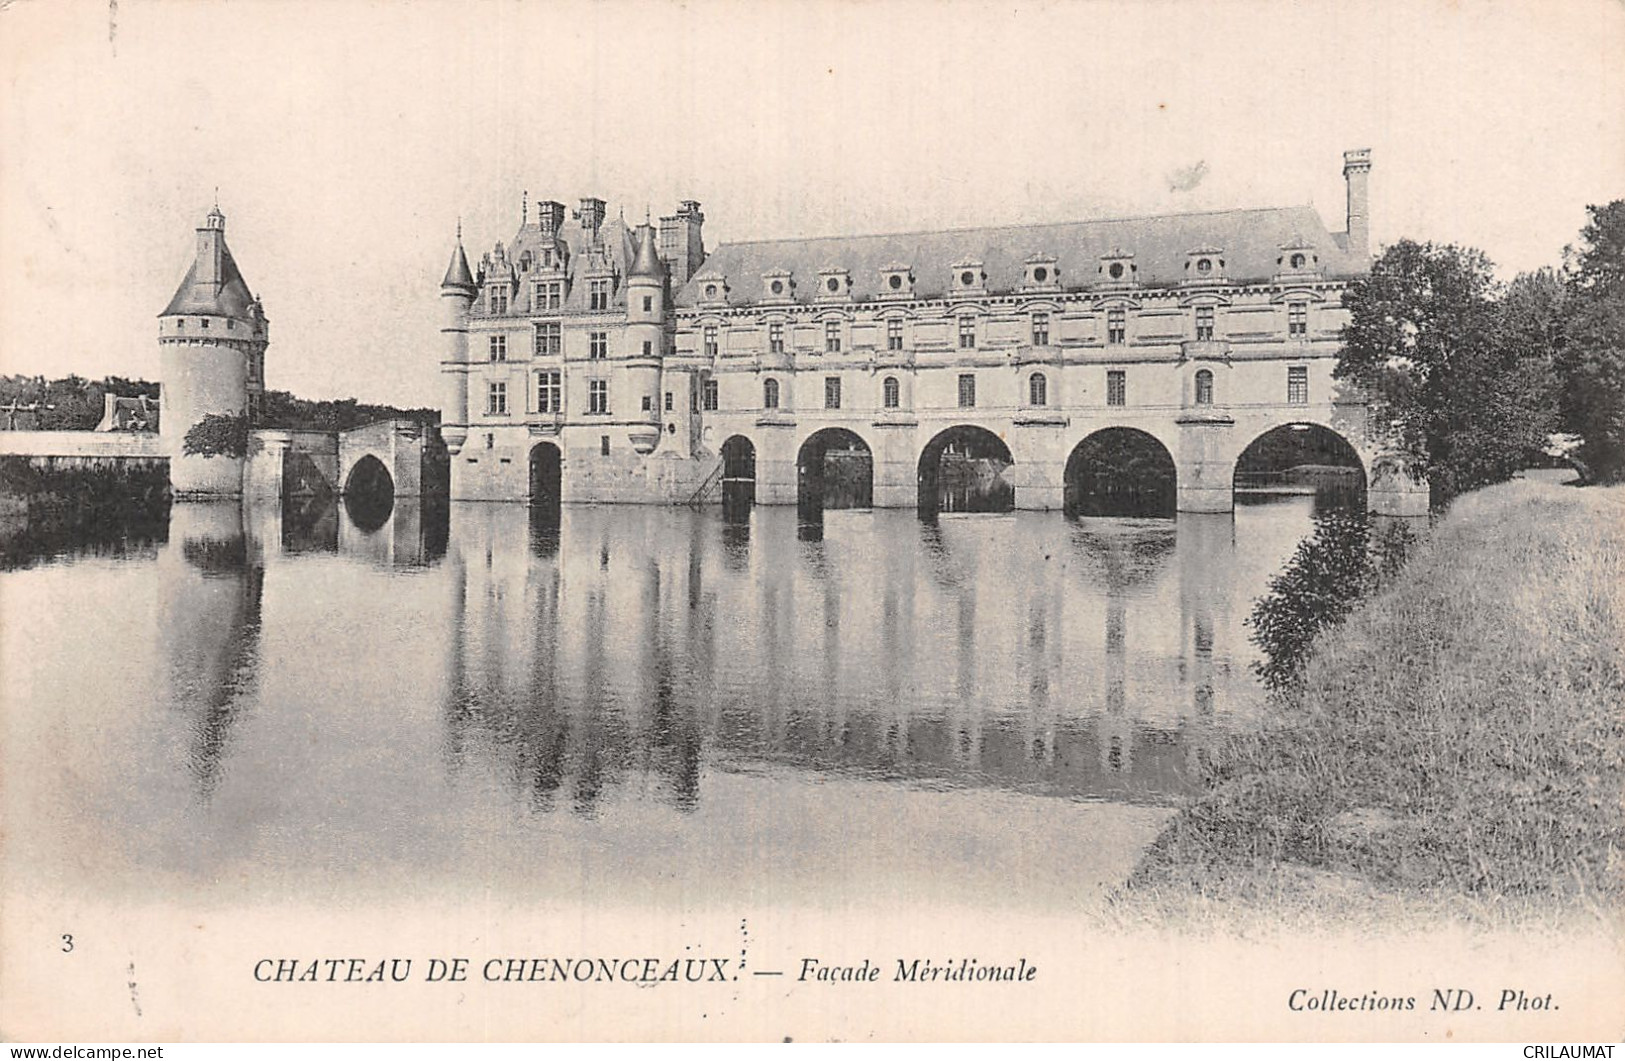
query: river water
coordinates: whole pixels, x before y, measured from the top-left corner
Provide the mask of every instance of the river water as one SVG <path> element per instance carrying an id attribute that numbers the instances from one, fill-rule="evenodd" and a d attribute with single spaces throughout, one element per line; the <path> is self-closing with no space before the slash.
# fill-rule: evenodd
<path id="1" fill-rule="evenodd" d="M 742 521 L 684 508 L 570 506 L 551 514 L 513 505 L 453 504 L 447 514 L 399 500 L 386 517 L 358 518 L 340 507 L 176 503 L 167 526 L 111 542 L 59 536 L 11 544 L 0 579 L 6 836 L 19 875 L 67 893 L 323 899 L 378 894 L 465 896 L 494 889 L 561 904 L 589 900 L 688 907 L 702 902 L 901 903 L 919 899 L 1042 908 L 1093 903 L 1120 880 L 1199 777 L 1200 763 L 1225 731 L 1253 724 L 1262 700 L 1243 618 L 1311 526 L 1313 498 L 1293 497 L 1173 520 L 1066 519 L 1059 514 L 948 516 L 927 524 L 906 511 L 828 512 L 820 534 L 799 533 L 794 508 L 756 508 Z"/>

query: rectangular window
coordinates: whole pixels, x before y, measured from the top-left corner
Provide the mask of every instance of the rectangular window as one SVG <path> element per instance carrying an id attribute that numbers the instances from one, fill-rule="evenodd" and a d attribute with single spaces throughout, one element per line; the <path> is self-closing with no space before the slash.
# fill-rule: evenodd
<path id="1" fill-rule="evenodd" d="M 507 384 L 503 382 L 489 382 L 488 387 L 488 396 L 487 415 L 506 415 L 508 411 L 507 404 Z"/>
<path id="2" fill-rule="evenodd" d="M 960 408 L 971 408 L 976 406 L 976 380 L 974 375 L 964 374 L 958 377 L 958 403 Z"/>
<path id="3" fill-rule="evenodd" d="M 664 411 L 668 412 L 673 411 L 674 406 L 673 397 L 673 392 L 664 392 Z"/>
<path id="4" fill-rule="evenodd" d="M 499 362 L 506 361 L 506 335 L 491 335 L 488 340 L 488 354 L 490 362 Z"/>
<path id="5" fill-rule="evenodd" d="M 607 332 L 599 331 L 591 331 L 589 335 L 589 359 L 607 359 Z"/>
<path id="6" fill-rule="evenodd" d="M 1049 342 L 1049 333 L 1050 319 L 1048 313 L 1033 313 L 1032 318 L 1032 346 L 1047 346 Z"/>
<path id="7" fill-rule="evenodd" d="M 642 308 L 644 312 L 652 312 L 652 296 L 645 295 L 642 300 Z"/>
<path id="8" fill-rule="evenodd" d="M 717 411 L 719 403 L 719 382 L 713 378 L 708 378 L 702 381 L 702 407 L 704 411 Z"/>
<path id="9" fill-rule="evenodd" d="M 780 354 L 784 353 L 784 325 L 780 322 L 771 322 L 768 327 L 769 353 Z"/>
<path id="10" fill-rule="evenodd" d="M 557 321 L 540 323 L 535 326 L 534 343 L 534 355 L 539 356 L 556 356 L 562 351 L 561 324 Z"/>
<path id="11" fill-rule="evenodd" d="M 647 358 L 652 356 L 652 340 L 644 340 L 642 344 L 642 352 L 644 357 Z"/>
<path id="12" fill-rule="evenodd" d="M 1126 373 L 1122 370 L 1109 370 L 1107 374 L 1107 404 L 1113 406 L 1122 406 L 1126 404 Z"/>
<path id="13" fill-rule="evenodd" d="M 589 281 L 589 311 L 603 311 L 609 308 L 610 283 L 608 279 L 594 279 Z"/>
<path id="14" fill-rule="evenodd" d="M 1307 336 L 1307 303 L 1290 303 L 1288 308 L 1289 314 L 1289 336 L 1296 337 Z"/>
<path id="15" fill-rule="evenodd" d="M 542 413 L 562 413 L 562 380 L 560 371 L 544 371 L 538 373 L 537 410 Z"/>
<path id="16" fill-rule="evenodd" d="M 653 412 L 653 398 L 649 395 L 643 395 L 641 402 L 641 408 L 643 412 Z"/>
<path id="17" fill-rule="evenodd" d="M 829 353 L 839 353 L 841 349 L 841 326 L 839 321 L 826 321 L 824 326 L 825 338 L 825 351 Z"/>
<path id="18" fill-rule="evenodd" d="M 887 349 L 891 351 L 901 351 L 903 347 L 903 321 L 899 318 L 888 319 L 887 326 Z"/>
<path id="19" fill-rule="evenodd" d="M 1123 344 L 1126 340 L 1126 312 L 1121 309 L 1108 310 L 1107 333 L 1107 343 L 1112 344 Z"/>
<path id="20" fill-rule="evenodd" d="M 1309 393 L 1307 371 L 1307 366 L 1294 366 L 1288 368 L 1287 400 L 1289 404 L 1307 404 L 1309 400 Z"/>
<path id="21" fill-rule="evenodd" d="M 506 287 L 502 285 L 492 285 L 488 290 L 488 309 L 491 314 L 504 314 L 508 312 L 509 293 Z"/>
<path id="22" fill-rule="evenodd" d="M 976 323 L 974 318 L 970 316 L 961 316 L 958 322 L 958 344 L 960 348 L 974 348 L 976 344 Z"/>
<path id="23" fill-rule="evenodd" d="M 1201 341 L 1211 341 L 1214 337 L 1215 308 L 1211 306 L 1197 306 L 1196 311 L 1196 340 Z"/>
<path id="24" fill-rule="evenodd" d="M 716 325 L 708 325 L 703 330 L 703 352 L 704 356 L 713 358 L 717 356 L 718 348 L 718 338 Z"/>
<path id="25" fill-rule="evenodd" d="M 210 320 L 206 318 L 200 320 L 201 327 L 205 330 L 209 329 L 210 325 Z"/>
<path id="26" fill-rule="evenodd" d="M 610 455 L 610 446 L 611 440 L 609 435 L 602 435 L 600 441 L 600 455 L 606 457 Z"/>
<path id="27" fill-rule="evenodd" d="M 598 415 L 607 415 L 609 411 L 607 380 L 589 380 L 589 414 Z"/>
<path id="28" fill-rule="evenodd" d="M 533 284 L 532 308 L 534 312 L 548 312 L 559 311 L 562 306 L 562 281 L 544 281 Z"/>
<path id="29" fill-rule="evenodd" d="M 839 409 L 841 405 L 841 379 L 837 377 L 825 377 L 825 409 Z"/>

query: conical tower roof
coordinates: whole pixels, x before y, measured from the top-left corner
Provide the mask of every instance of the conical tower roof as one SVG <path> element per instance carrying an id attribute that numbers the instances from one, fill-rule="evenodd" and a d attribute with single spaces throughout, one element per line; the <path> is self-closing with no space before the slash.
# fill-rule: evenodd
<path id="1" fill-rule="evenodd" d="M 195 260 L 168 305 L 160 316 L 183 315 L 206 315 L 228 317 L 240 320 L 251 320 L 255 300 L 226 246 L 221 235 L 220 282 L 214 283 L 199 280 L 200 262 Z"/>
<path id="2" fill-rule="evenodd" d="M 663 266 L 657 254 L 656 241 L 656 233 L 652 225 L 646 222 L 638 226 L 637 231 L 638 246 L 635 259 L 630 271 L 630 276 L 658 279 L 663 278 Z"/>
<path id="3" fill-rule="evenodd" d="M 476 287 L 463 246 L 459 237 L 442 283 L 442 287 L 458 287 L 472 289 Z"/>

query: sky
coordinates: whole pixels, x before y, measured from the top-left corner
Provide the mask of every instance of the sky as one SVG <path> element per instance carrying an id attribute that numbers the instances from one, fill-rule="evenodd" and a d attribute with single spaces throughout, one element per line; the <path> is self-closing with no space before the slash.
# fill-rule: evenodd
<path id="1" fill-rule="evenodd" d="M 460 219 L 471 256 L 514 234 L 523 200 L 601 198 L 634 221 L 691 197 L 704 203 L 706 243 L 1311 203 L 1334 232 L 1344 228 L 1343 149 L 1372 148 L 1372 240 L 1425 239 L 1480 247 L 1505 275 L 1559 262 L 1593 204 L 1625 196 L 1625 4 L 1619 0 L 1336 2 L 790 2 L 519 3 L 346 0 L 13 0 L 0 17 L 0 372 L 157 377 L 156 318 L 192 261 L 195 229 L 218 196 L 234 256 L 271 320 L 267 384 L 306 396 L 434 405 L 440 352 L 438 290 Z"/>

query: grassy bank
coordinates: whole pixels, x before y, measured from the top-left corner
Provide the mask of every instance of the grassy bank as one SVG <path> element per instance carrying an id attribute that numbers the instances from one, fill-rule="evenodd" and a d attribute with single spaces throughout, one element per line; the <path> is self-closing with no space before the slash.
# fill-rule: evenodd
<path id="1" fill-rule="evenodd" d="M 1500 919 L 1617 910 L 1625 886 L 1625 487 L 1581 489 L 1517 480 L 1462 497 L 1412 556 L 1402 575 L 1317 640 L 1301 686 L 1278 699 L 1262 732 L 1234 741 L 1218 758 L 1212 790 L 1177 815 L 1118 896 L 1120 913 L 1174 921 L 1250 911 L 1290 920 L 1392 919 L 1405 908 Z"/>

